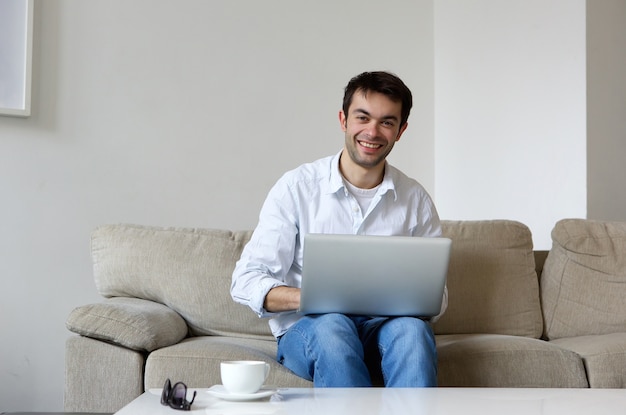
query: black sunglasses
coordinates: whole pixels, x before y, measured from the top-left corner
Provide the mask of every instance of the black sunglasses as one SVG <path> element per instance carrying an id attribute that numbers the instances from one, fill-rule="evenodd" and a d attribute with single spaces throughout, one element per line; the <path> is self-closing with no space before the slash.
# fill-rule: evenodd
<path id="1" fill-rule="evenodd" d="M 177 382 L 172 386 L 169 377 L 165 383 L 161 397 L 161 404 L 164 405 L 169 406 L 174 409 L 179 410 L 189 411 L 197 393 L 195 390 L 191 401 L 186 401 L 187 387 L 183 382 Z"/>

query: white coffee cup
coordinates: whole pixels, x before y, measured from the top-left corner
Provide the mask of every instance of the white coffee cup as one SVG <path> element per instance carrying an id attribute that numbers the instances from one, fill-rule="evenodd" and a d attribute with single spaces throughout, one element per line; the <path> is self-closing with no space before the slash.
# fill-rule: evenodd
<path id="1" fill-rule="evenodd" d="M 221 362 L 220 368 L 222 384 L 229 393 L 234 394 L 252 394 L 257 392 L 261 387 L 265 381 L 270 371 L 270 365 L 262 361 L 245 361 L 229 361 Z"/>

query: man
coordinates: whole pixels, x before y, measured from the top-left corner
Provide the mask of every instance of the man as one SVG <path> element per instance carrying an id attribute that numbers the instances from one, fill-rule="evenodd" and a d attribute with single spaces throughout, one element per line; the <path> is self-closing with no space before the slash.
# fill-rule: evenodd
<path id="1" fill-rule="evenodd" d="M 231 295 L 235 301 L 249 306 L 261 317 L 271 317 L 270 326 L 278 342 L 278 361 L 299 376 L 313 381 L 316 387 L 347 387 L 372 386 L 372 378 L 382 376 L 386 387 L 436 386 L 437 361 L 434 337 L 429 321 L 412 317 L 389 318 L 335 314 L 305 316 L 295 313 L 299 307 L 304 234 L 311 233 L 423 236 L 434 237 L 441 236 L 441 227 L 434 204 L 422 186 L 386 162 L 386 158 L 406 129 L 412 102 L 411 92 L 399 78 L 387 72 L 366 72 L 355 77 L 346 85 L 343 106 L 338 118 L 345 136 L 344 148 L 336 155 L 303 165 L 285 174 L 270 191 L 260 213 L 259 222 L 233 273 Z M 444 312 L 447 305 L 447 288 L 440 315 Z"/>

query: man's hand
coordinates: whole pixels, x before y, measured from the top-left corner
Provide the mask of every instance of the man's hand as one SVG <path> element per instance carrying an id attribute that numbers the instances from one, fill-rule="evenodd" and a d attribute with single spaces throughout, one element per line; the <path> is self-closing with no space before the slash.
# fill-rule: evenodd
<path id="1" fill-rule="evenodd" d="M 300 289 L 298 288 L 283 286 L 279 286 L 270 290 L 266 296 L 264 303 L 265 310 L 272 312 L 292 311 L 298 309 L 300 305 Z"/>

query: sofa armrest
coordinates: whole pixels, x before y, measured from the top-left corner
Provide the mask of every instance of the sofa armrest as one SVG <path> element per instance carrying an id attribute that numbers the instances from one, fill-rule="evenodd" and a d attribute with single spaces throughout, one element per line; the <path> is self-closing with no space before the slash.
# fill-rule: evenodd
<path id="1" fill-rule="evenodd" d="M 157 349 L 178 343 L 187 336 L 188 328 L 184 319 L 176 312 L 163 304 L 136 298 L 113 297 L 101 303 L 87 305 L 76 308 L 70 313 L 66 322 L 66 327 L 71 331 L 84 336 L 112 343 L 134 350 L 150 352 Z"/>

